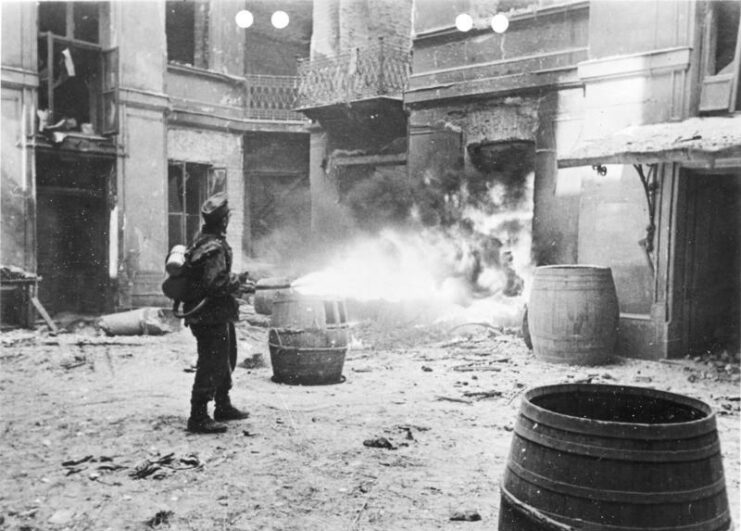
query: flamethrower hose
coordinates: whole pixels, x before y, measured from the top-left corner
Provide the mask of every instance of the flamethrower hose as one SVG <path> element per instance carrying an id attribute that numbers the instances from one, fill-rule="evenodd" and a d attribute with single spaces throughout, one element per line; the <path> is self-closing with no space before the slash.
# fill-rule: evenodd
<path id="1" fill-rule="evenodd" d="M 184 318 L 192 315 L 196 313 L 202 309 L 204 305 L 209 301 L 208 296 L 199 302 L 194 308 L 187 312 L 179 313 L 178 309 L 182 301 L 176 300 L 173 305 L 173 313 L 176 317 L 180 318 Z"/>
<path id="2" fill-rule="evenodd" d="M 178 318 L 183 318 L 188 317 L 196 313 L 202 309 L 204 305 L 208 302 L 209 298 L 207 296 L 197 304 L 194 308 L 187 312 L 179 312 L 179 307 L 183 301 L 174 300 L 173 309 L 173 314 Z M 292 284 L 287 284 L 276 287 L 272 286 L 270 287 L 254 286 L 249 289 L 243 290 L 247 293 L 254 293 L 261 290 L 290 288 Z"/>

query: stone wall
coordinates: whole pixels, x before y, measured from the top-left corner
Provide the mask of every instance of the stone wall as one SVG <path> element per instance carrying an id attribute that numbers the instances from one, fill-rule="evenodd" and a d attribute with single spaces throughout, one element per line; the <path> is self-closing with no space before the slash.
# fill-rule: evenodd
<path id="1" fill-rule="evenodd" d="M 330 0 L 314 3 L 312 46 L 312 58 L 331 57 L 375 44 L 381 36 L 385 41 L 406 47 L 410 46 L 412 23 L 412 0 Z"/>
<path id="2" fill-rule="evenodd" d="M 28 146 L 24 139 L 34 131 L 36 119 L 34 112 L 38 82 L 36 71 L 36 4 L 23 2 L 1 2 L 0 7 L 0 20 L 2 24 L 2 116 L 1 172 L 0 209 L 2 216 L 0 240 L 0 264 L 18 266 L 34 273 L 36 265 L 34 232 L 35 198 L 33 181 L 34 169 L 34 150 Z"/>

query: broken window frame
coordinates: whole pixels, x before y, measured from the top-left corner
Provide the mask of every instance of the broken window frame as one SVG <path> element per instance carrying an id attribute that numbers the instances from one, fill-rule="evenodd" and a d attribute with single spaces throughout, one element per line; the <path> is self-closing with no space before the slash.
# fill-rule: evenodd
<path id="1" fill-rule="evenodd" d="M 118 48 L 113 48 L 102 50 L 101 55 L 101 83 L 99 121 L 101 134 L 108 136 L 117 134 L 119 130 L 119 117 L 118 112 L 119 90 L 119 78 L 118 71 L 119 59 Z"/>
<path id="2" fill-rule="evenodd" d="M 207 196 L 222 192 L 227 193 L 227 171 L 225 167 L 215 167 L 211 166 L 208 170 Z"/>
<path id="3" fill-rule="evenodd" d="M 718 49 L 718 32 L 719 16 L 717 3 L 710 1 L 706 3 L 705 19 L 703 26 L 702 57 L 702 75 L 699 108 L 699 113 L 730 112 L 741 110 L 741 102 L 738 96 L 739 77 L 741 68 L 741 16 L 736 31 L 736 41 L 733 59 L 729 65 L 729 72 L 719 73 L 715 63 Z"/>
<path id="4" fill-rule="evenodd" d="M 226 181 L 226 170 L 222 168 L 216 168 L 208 164 L 175 160 L 168 160 L 168 179 L 167 183 L 168 205 L 168 249 L 178 244 L 187 245 L 191 242 L 200 229 L 200 206 L 210 194 L 208 194 L 213 184 L 218 179 L 212 176 L 220 171 L 224 171 L 224 185 Z M 170 201 L 172 181 L 172 168 L 179 168 L 179 183 L 177 183 L 181 210 L 173 211 Z M 193 178 L 200 178 L 197 188 L 199 197 L 193 198 L 188 195 L 188 180 Z M 173 232 L 179 232 L 180 241 L 174 241 Z M 178 224 L 177 231 L 173 230 L 173 222 Z"/>
<path id="5" fill-rule="evenodd" d="M 95 42 L 75 38 L 75 7 L 79 2 L 69 2 L 63 4 L 65 8 L 64 36 L 48 31 L 39 32 L 38 40 L 45 44 L 46 77 L 42 75 L 42 68 L 38 69 L 40 73 L 40 90 L 45 91 L 47 109 L 50 113 L 52 124 L 60 119 L 57 113 L 59 105 L 55 105 L 55 80 L 61 79 L 61 73 L 55 61 L 58 51 L 69 49 L 72 55 L 81 51 L 98 56 L 87 60 L 98 62 L 95 66 L 97 80 L 90 86 L 87 82 L 89 107 L 89 121 L 93 126 L 95 133 L 107 136 L 118 134 L 119 127 L 118 118 L 118 48 L 103 49 L 97 37 Z M 39 48 L 39 66 L 41 62 L 42 48 Z M 72 117 L 77 119 L 80 128 L 82 121 L 81 117 Z M 101 18 L 98 12 L 98 25 Z M 98 8 L 101 3 L 94 2 Z"/>

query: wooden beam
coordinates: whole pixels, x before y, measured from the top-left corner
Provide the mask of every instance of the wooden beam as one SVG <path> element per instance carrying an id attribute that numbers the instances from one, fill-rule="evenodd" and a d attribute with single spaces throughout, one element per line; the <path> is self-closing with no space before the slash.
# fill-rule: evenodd
<path id="1" fill-rule="evenodd" d="M 56 333 L 59 331 L 56 325 L 36 296 L 32 296 L 31 301 L 33 305 L 48 325 L 51 332 Z"/>
<path id="2" fill-rule="evenodd" d="M 376 155 L 372 155 L 348 157 L 337 157 L 333 160 L 333 164 L 337 166 L 371 165 L 402 165 L 406 163 L 407 159 L 406 153 L 396 153 L 398 154 Z"/>
<path id="3" fill-rule="evenodd" d="M 79 197 L 101 198 L 105 198 L 106 195 L 104 191 L 100 190 L 87 189 L 70 187 L 56 186 L 39 186 L 37 189 L 37 193 L 43 193 L 51 195 L 61 195 Z"/>

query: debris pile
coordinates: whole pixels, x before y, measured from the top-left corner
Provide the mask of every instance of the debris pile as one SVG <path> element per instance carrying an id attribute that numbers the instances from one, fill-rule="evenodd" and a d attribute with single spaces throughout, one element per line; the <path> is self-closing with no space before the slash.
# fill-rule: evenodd
<path id="1" fill-rule="evenodd" d="M 692 371 L 688 378 L 690 382 L 700 379 L 729 380 L 736 383 L 741 382 L 741 354 L 738 349 L 729 349 L 721 346 L 717 346 L 701 354 L 686 357 L 701 366 L 705 366 L 707 370 Z"/>
<path id="2" fill-rule="evenodd" d="M 180 320 L 174 317 L 172 311 L 161 308 L 153 307 L 149 308 L 141 308 L 125 312 L 121 312 L 104 316 L 100 319 L 99 326 L 108 336 L 123 335 L 161 335 L 176 331 L 180 328 Z"/>
<path id="3" fill-rule="evenodd" d="M 153 529 L 162 526 L 169 526 L 170 520 L 174 515 L 174 511 L 164 510 L 156 512 L 155 516 L 147 520 L 145 523 L 146 526 Z"/>
<path id="4" fill-rule="evenodd" d="M 165 455 L 148 459 L 139 464 L 129 475 L 133 479 L 162 479 L 168 476 L 172 471 L 203 468 L 203 463 L 196 453 L 190 453 L 180 457 L 176 457 L 174 453 L 169 453 Z"/>
<path id="5" fill-rule="evenodd" d="M 67 460 L 61 463 L 65 470 L 65 476 L 86 472 L 89 479 L 96 480 L 104 473 L 108 473 L 127 468 L 126 466 L 118 464 L 114 462 L 114 457 L 110 456 L 99 456 L 87 455 L 81 458 Z"/>

